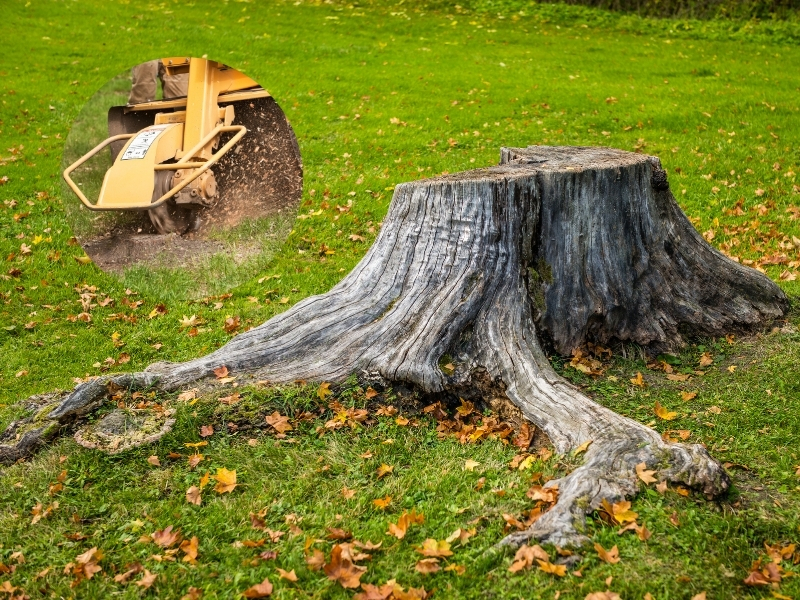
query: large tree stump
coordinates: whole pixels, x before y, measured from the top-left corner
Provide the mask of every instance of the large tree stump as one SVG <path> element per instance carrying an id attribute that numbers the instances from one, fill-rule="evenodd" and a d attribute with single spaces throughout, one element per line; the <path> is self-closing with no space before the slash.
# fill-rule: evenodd
<path id="1" fill-rule="evenodd" d="M 763 274 L 735 263 L 707 245 L 677 206 L 657 158 L 604 148 L 532 147 L 502 150 L 501 165 L 398 185 L 379 237 L 358 266 L 328 293 L 308 298 L 260 326 L 238 336 L 214 353 L 183 363 L 157 363 L 141 373 L 108 376 L 76 387 L 46 418 L 62 422 L 103 402 L 108 386 L 151 386 L 170 391 L 211 376 L 218 366 L 278 383 L 298 380 L 341 382 L 355 372 L 364 380 L 406 384 L 424 392 L 458 391 L 470 386 L 505 397 L 548 436 L 558 452 L 565 453 L 592 439 L 583 464 L 564 478 L 546 484 L 559 487 L 558 502 L 529 529 L 509 539 L 517 543 L 531 537 L 561 545 L 581 543 L 584 515 L 605 500 L 614 502 L 637 491 L 636 465 L 642 462 L 668 480 L 694 487 L 713 497 L 728 489 L 729 477 L 703 446 L 665 443 L 656 431 L 594 403 L 555 373 L 544 354 L 540 337 L 564 355 L 588 342 L 631 341 L 653 352 L 679 347 L 688 335 L 714 335 L 751 330 L 781 316 L 787 307 L 786 295 Z M 456 371 L 448 375 L 438 366 L 441 356 L 450 355 Z"/>

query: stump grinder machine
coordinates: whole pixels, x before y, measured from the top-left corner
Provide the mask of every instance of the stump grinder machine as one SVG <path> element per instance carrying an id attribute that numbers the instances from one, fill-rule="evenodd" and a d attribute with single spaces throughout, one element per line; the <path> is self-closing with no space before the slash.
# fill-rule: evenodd
<path id="1" fill-rule="evenodd" d="M 181 234 L 198 229 L 204 215 L 230 209 L 236 203 L 245 214 L 249 205 L 270 199 L 277 209 L 286 198 L 286 204 L 298 197 L 302 182 L 302 166 L 297 142 L 289 123 L 268 92 L 247 76 L 221 63 L 200 58 L 163 58 L 162 62 L 169 75 L 188 73 L 187 96 L 110 108 L 108 114 L 109 137 L 67 168 L 63 174 L 65 181 L 86 207 L 93 211 L 147 211 L 156 232 Z M 92 203 L 71 178 L 73 171 L 109 145 L 113 164 L 106 173 L 97 200 Z"/>

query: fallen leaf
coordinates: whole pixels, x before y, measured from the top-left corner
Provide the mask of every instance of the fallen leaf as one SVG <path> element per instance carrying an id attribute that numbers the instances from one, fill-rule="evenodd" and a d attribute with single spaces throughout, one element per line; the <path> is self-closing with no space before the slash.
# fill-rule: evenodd
<path id="1" fill-rule="evenodd" d="M 161 466 L 160 460 L 157 455 L 153 455 L 149 457 L 148 456 L 147 462 L 151 465 L 159 467 Z"/>
<path id="2" fill-rule="evenodd" d="M 681 391 L 681 396 L 682 400 L 687 401 L 691 400 L 697 397 L 697 392 L 693 391 L 692 392 L 684 391 L 682 393 Z"/>
<path id="3" fill-rule="evenodd" d="M 330 387 L 331 383 L 327 382 L 322 382 L 317 391 L 317 394 L 320 399 L 323 400 L 328 396 L 332 394 Z"/>
<path id="4" fill-rule="evenodd" d="M 464 545 L 470 538 L 476 534 L 476 529 L 474 528 L 468 530 L 461 528 L 454 531 L 451 535 L 446 538 L 447 543 L 451 543 L 458 540 L 461 545 Z"/>
<path id="5" fill-rule="evenodd" d="M 656 400 L 655 409 L 655 413 L 660 419 L 667 420 L 674 420 L 677 416 L 677 412 L 670 412 L 657 401 Z"/>
<path id="6" fill-rule="evenodd" d="M 736 370 L 737 369 L 737 365 L 731 365 L 727 367 L 727 369 L 730 373 L 734 373 Z"/>
<path id="7" fill-rule="evenodd" d="M 270 596 L 273 591 L 273 586 L 267 577 L 262 582 L 251 587 L 244 591 L 242 594 L 245 598 L 262 598 Z"/>
<path id="8" fill-rule="evenodd" d="M 214 434 L 214 430 L 213 425 L 203 425 L 200 429 L 200 437 L 208 437 L 213 435 Z"/>
<path id="9" fill-rule="evenodd" d="M 703 352 L 699 360 L 698 365 L 701 368 L 709 366 L 714 362 L 713 358 L 709 352 Z"/>
<path id="10" fill-rule="evenodd" d="M 637 372 L 637 373 L 636 377 L 630 379 L 630 382 L 634 385 L 640 387 L 645 387 L 646 383 L 641 373 L 642 372 Z"/>
<path id="11" fill-rule="evenodd" d="M 200 488 L 194 485 L 187 489 L 186 494 L 186 501 L 192 504 L 200 506 L 201 502 L 201 493 Z"/>
<path id="12" fill-rule="evenodd" d="M 357 491 L 353 489 L 349 489 L 345 486 L 342 490 L 341 493 L 344 499 L 351 499 L 355 496 L 356 492 Z"/>
<path id="13" fill-rule="evenodd" d="M 222 379 L 228 377 L 229 371 L 227 367 L 223 365 L 213 370 L 214 373 L 217 378 L 218 379 Z"/>
<path id="14" fill-rule="evenodd" d="M 384 510 L 388 507 L 391 502 L 392 497 L 388 495 L 383 498 L 379 498 L 372 501 L 374 506 L 380 510 Z"/>
<path id="15" fill-rule="evenodd" d="M 285 579 L 289 581 L 295 582 L 299 581 L 294 569 L 293 568 L 290 572 L 280 568 L 276 568 L 277 573 L 278 572 L 281 579 Z"/>
<path id="16" fill-rule="evenodd" d="M 464 466 L 464 470 L 470 471 L 474 471 L 475 467 L 479 466 L 481 464 L 480 463 L 471 459 L 467 459 Z"/>
<path id="17" fill-rule="evenodd" d="M 373 398 L 379 395 L 379 393 L 370 386 L 365 392 L 365 396 L 368 400 Z"/>
<path id="18" fill-rule="evenodd" d="M 388 474 L 392 473 L 394 468 L 393 466 L 389 466 L 384 463 L 377 469 L 377 475 L 379 479 L 383 477 Z"/>
<path id="19" fill-rule="evenodd" d="M 610 550 L 606 550 L 599 543 L 595 543 L 594 547 L 600 559 L 610 564 L 615 564 L 620 561 L 618 548 L 615 544 Z"/>
<path id="20" fill-rule="evenodd" d="M 345 552 L 342 545 L 336 544 L 332 549 L 330 562 L 324 565 L 323 569 L 329 580 L 338 582 L 344 588 L 357 588 L 360 584 L 360 578 L 366 571 L 366 567 L 355 565 L 352 561 L 349 552 Z"/>
<path id="21" fill-rule="evenodd" d="M 563 578 L 566 574 L 566 565 L 557 565 L 550 562 L 537 559 L 538 567 L 540 570 Z"/>
<path id="22" fill-rule="evenodd" d="M 653 475 L 657 472 L 654 470 L 646 470 L 646 463 L 643 462 L 636 465 L 636 471 L 638 478 L 644 482 L 645 484 L 656 483 L 657 479 Z"/>
<path id="23" fill-rule="evenodd" d="M 275 411 L 272 415 L 266 417 L 265 419 L 267 424 L 274 428 L 278 433 L 285 433 L 286 431 L 290 431 L 294 428 L 289 423 L 289 416 L 282 416 L 279 412 Z"/>
<path id="24" fill-rule="evenodd" d="M 674 381 L 683 382 L 687 381 L 690 377 L 690 375 L 686 374 L 678 374 L 672 373 L 674 374 L 669 374 L 665 377 L 669 380 Z"/>
<path id="25" fill-rule="evenodd" d="M 533 565 L 534 560 L 549 562 L 549 556 L 545 550 L 538 545 L 531 546 L 524 544 L 518 549 L 514 557 L 512 564 L 508 570 L 513 573 L 529 567 Z"/>
<path id="26" fill-rule="evenodd" d="M 417 562 L 415 566 L 415 570 L 420 573 L 426 574 L 435 573 L 441 570 L 441 567 L 437 558 L 428 558 L 426 559 L 422 559 Z"/>
<path id="27" fill-rule="evenodd" d="M 151 587 L 157 578 L 157 574 L 153 573 L 146 569 L 144 569 L 141 579 L 133 583 L 143 589 L 147 589 Z"/>
<path id="28" fill-rule="evenodd" d="M 524 451 L 528 449 L 531 443 L 534 434 L 535 428 L 526 421 L 523 421 L 519 428 L 517 435 L 513 439 L 512 443 L 517 447 Z"/>
<path id="29" fill-rule="evenodd" d="M 306 556 L 305 561 L 306 563 L 312 571 L 318 571 L 322 569 L 325 563 L 325 559 L 324 555 L 322 551 L 318 549 L 314 549 L 312 553 Z"/>
<path id="30" fill-rule="evenodd" d="M 190 469 L 194 469 L 198 464 L 204 460 L 204 455 L 202 454 L 196 453 L 189 456 L 188 460 L 188 464 Z"/>
<path id="31" fill-rule="evenodd" d="M 325 537 L 330 540 L 336 540 L 343 541 L 348 540 L 352 538 L 352 533 L 339 528 L 327 527 L 328 535 Z"/>
<path id="32" fill-rule="evenodd" d="M 198 552 L 199 539 L 194 535 L 190 540 L 185 540 L 181 543 L 180 548 L 184 553 L 183 561 L 195 565 Z"/>
<path id="33" fill-rule="evenodd" d="M 411 512 L 404 511 L 398 520 L 397 524 L 391 523 L 389 525 L 388 535 L 392 535 L 398 539 L 403 539 L 409 526 L 413 524 L 424 524 L 424 515 L 421 513 L 417 513 L 415 509 L 412 509 Z"/>
<path id="34" fill-rule="evenodd" d="M 450 544 L 445 540 L 438 541 L 431 538 L 429 538 L 424 541 L 422 545 L 415 550 L 425 556 L 437 558 L 451 556 L 454 554 L 450 549 Z"/>
<path id="35" fill-rule="evenodd" d="M 219 493 L 231 493 L 237 486 L 236 470 L 228 470 L 225 468 L 219 468 L 215 477 L 217 483 L 214 490 Z"/>
<path id="36" fill-rule="evenodd" d="M 592 444 L 593 440 L 587 440 L 578 446 L 573 452 L 573 456 L 576 456 L 581 453 L 586 451 L 589 447 Z"/>
<path id="37" fill-rule="evenodd" d="M 168 548 L 176 543 L 181 539 L 180 530 L 174 530 L 173 526 L 169 525 L 162 530 L 157 530 L 150 536 L 156 545 L 163 548 Z"/>

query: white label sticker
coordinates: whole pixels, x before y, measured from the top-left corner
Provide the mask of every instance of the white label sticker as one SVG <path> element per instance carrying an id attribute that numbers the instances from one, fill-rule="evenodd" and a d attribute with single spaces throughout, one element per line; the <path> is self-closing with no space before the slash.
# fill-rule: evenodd
<path id="1" fill-rule="evenodd" d="M 167 127 L 162 127 L 154 126 L 139 132 L 133 139 L 120 160 L 143 159 L 152 144 L 158 136 Z"/>

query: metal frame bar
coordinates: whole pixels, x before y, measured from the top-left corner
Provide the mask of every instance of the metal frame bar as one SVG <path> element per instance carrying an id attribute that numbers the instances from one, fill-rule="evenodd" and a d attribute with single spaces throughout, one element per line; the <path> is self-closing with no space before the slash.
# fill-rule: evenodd
<path id="1" fill-rule="evenodd" d="M 64 179 L 86 207 L 94 211 L 129 210 L 148 210 L 160 206 L 207 170 L 221 158 L 247 133 L 247 129 L 241 125 L 233 125 L 229 126 L 217 126 L 189 151 L 176 163 L 154 165 L 154 171 L 165 170 L 195 169 L 188 178 L 170 190 L 154 202 L 146 206 L 124 207 L 99 207 L 89 201 L 69 176 L 76 168 L 88 160 L 109 144 L 122 139 L 128 139 L 138 134 L 122 134 L 109 138 L 97 146 L 66 169 L 63 174 Z M 219 151 L 215 153 L 205 162 L 189 162 L 190 157 L 198 150 L 204 146 L 220 133 L 233 132 L 237 132 Z"/>

